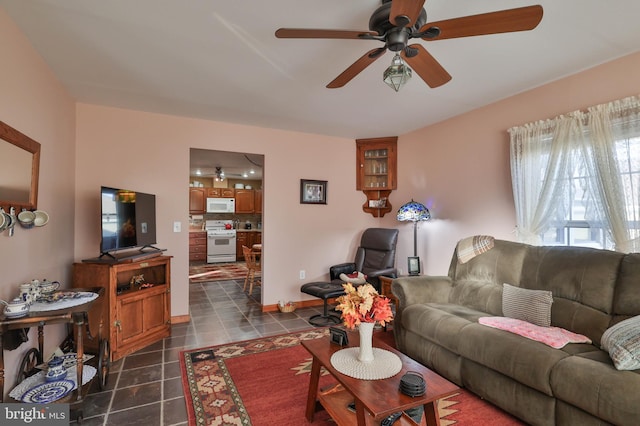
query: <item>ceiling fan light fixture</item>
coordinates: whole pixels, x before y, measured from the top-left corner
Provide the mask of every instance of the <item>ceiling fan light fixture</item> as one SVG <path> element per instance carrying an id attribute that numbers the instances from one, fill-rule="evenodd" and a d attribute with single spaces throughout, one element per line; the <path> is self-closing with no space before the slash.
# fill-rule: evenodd
<path id="1" fill-rule="evenodd" d="M 215 181 L 218 182 L 223 182 L 224 180 L 224 176 L 225 176 L 224 172 L 221 167 L 216 167 L 215 170 Z"/>
<path id="2" fill-rule="evenodd" d="M 412 71 L 404 62 L 398 53 L 396 53 L 392 60 L 391 65 L 383 72 L 383 80 L 386 84 L 397 92 L 403 86 L 411 79 Z"/>

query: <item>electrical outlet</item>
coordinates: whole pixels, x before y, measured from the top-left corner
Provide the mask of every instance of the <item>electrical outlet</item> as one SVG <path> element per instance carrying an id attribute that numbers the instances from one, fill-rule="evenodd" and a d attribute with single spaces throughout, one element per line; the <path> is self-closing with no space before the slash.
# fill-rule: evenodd
<path id="1" fill-rule="evenodd" d="M 299 279 L 305 279 L 306 275 L 306 274 L 305 270 L 300 270 L 299 273 Z"/>
<path id="2" fill-rule="evenodd" d="M 177 221 L 173 223 L 173 232 L 177 233 L 181 232 L 181 222 Z"/>

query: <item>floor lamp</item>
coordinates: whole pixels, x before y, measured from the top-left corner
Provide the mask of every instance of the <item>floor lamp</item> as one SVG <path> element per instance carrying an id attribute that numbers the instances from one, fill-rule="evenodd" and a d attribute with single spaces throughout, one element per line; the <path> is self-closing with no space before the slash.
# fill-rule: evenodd
<path id="1" fill-rule="evenodd" d="M 397 221 L 409 221 L 413 222 L 414 246 L 414 257 L 408 257 L 408 269 L 409 275 L 420 275 L 420 261 L 417 255 L 417 225 L 419 221 L 428 221 L 431 217 L 430 213 L 426 206 L 418 202 L 416 202 L 412 199 L 411 201 L 401 206 L 397 213 Z"/>

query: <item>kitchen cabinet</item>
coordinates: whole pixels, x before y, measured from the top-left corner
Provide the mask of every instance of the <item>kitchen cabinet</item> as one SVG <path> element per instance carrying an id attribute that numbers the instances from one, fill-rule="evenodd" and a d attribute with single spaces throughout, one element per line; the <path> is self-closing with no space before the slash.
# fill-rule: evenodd
<path id="1" fill-rule="evenodd" d="M 251 249 L 254 244 L 262 244 L 261 231 L 244 231 L 238 230 L 236 234 L 236 256 L 238 261 L 244 260 L 244 255 L 242 249 L 243 244 Z"/>
<path id="2" fill-rule="evenodd" d="M 207 250 L 207 234 L 205 230 L 201 232 L 189 232 L 189 262 L 206 262 Z"/>
<path id="3" fill-rule="evenodd" d="M 235 197 L 235 189 L 233 188 L 221 188 L 221 197 L 226 198 L 231 198 Z"/>
<path id="4" fill-rule="evenodd" d="M 260 189 L 258 190 L 254 190 L 254 213 L 262 214 L 262 190 Z"/>
<path id="5" fill-rule="evenodd" d="M 117 263 L 87 262 L 73 264 L 73 287 L 78 288 L 93 286 L 104 288 L 104 308 L 101 312 L 99 322 L 104 324 L 111 347 L 111 357 L 114 361 L 171 335 L 170 320 L 170 264 L 171 256 L 156 256 L 156 257 L 139 260 L 122 261 Z M 143 275 L 143 282 L 152 286 L 145 289 L 131 282 L 139 275 Z M 85 346 L 90 348 L 98 344 L 97 339 L 93 341 L 87 339 Z"/>
<path id="6" fill-rule="evenodd" d="M 206 188 L 206 193 L 207 198 L 234 198 L 235 194 L 235 189 L 233 188 Z"/>
<path id="7" fill-rule="evenodd" d="M 362 139 L 356 140 L 357 149 L 356 162 L 357 173 L 356 178 L 356 189 L 363 191 L 367 198 L 363 206 L 363 211 L 371 214 L 375 217 L 382 217 L 393 209 L 388 199 L 393 189 L 397 189 L 397 137 L 383 137 L 385 138 Z"/>
<path id="8" fill-rule="evenodd" d="M 189 187 L 189 214 L 204 214 L 206 207 L 206 192 L 205 188 L 201 188 Z"/>
<path id="9" fill-rule="evenodd" d="M 254 190 L 241 189 L 237 189 L 235 192 L 235 213 L 254 213 L 255 198 Z"/>
<path id="10" fill-rule="evenodd" d="M 247 236 L 248 232 L 241 231 L 237 231 L 236 234 L 236 255 L 237 261 L 241 261 L 244 260 L 244 256 L 242 248 L 243 245 L 247 246 Z"/>

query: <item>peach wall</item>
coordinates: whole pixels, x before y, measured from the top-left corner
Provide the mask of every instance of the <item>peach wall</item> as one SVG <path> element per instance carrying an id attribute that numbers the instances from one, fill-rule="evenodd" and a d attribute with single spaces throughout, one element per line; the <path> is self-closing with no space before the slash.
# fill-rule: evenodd
<path id="1" fill-rule="evenodd" d="M 72 99 L 28 41 L 0 7 L 0 57 L 2 61 L 0 68 L 0 120 L 6 123 L 39 142 L 41 146 L 41 156 L 38 207 L 48 212 L 51 218 L 48 226 L 27 230 L 16 228 L 14 237 L 9 237 L 7 231 L 0 233 L 0 298 L 6 300 L 17 296 L 19 284 L 36 278 L 41 279 L 59 280 L 66 286 L 70 284 L 70 266 L 73 260 L 74 206 L 75 107 Z M 29 341 L 13 351 L 5 351 L 5 394 L 12 388 L 21 357 L 30 347 L 37 347 L 37 337 L 34 329 L 30 333 Z M 58 325 L 46 326 L 45 341 L 45 355 L 51 354 L 53 348 L 60 343 L 66 334 L 65 327 Z"/>
<path id="2" fill-rule="evenodd" d="M 172 316 L 188 314 L 188 208 L 189 148 L 195 148 L 255 153 L 265 155 L 263 231 L 263 305 L 275 304 L 279 300 L 301 300 L 300 285 L 305 282 L 327 279 L 329 265 L 352 259 L 361 231 L 380 222 L 360 210 L 365 196 L 355 191 L 355 144 L 353 140 L 170 116 L 80 104 L 77 119 L 77 160 L 75 257 L 77 261 L 99 255 L 99 185 L 122 187 L 156 194 L 158 229 L 158 246 L 168 249 L 167 254 L 173 256 L 172 271 Z M 299 200 L 300 178 L 328 180 L 328 205 L 300 205 Z M 173 221 L 181 221 L 183 233 L 172 233 Z M 299 280 L 299 270 L 306 270 L 306 280 Z"/>
<path id="3" fill-rule="evenodd" d="M 515 216 L 510 173 L 508 128 L 609 101 L 637 94 L 640 86 L 640 76 L 636 71 L 640 66 L 640 52 L 602 65 L 428 127 L 399 137 L 399 188 L 392 198 L 398 205 L 413 198 L 429 205 L 437 219 L 420 225 L 418 239 L 419 244 L 418 253 L 424 263 L 423 269 L 432 274 L 446 274 L 456 241 L 469 235 L 486 234 L 514 241 Z M 406 267 L 406 257 L 413 254 L 411 226 L 401 225 L 400 245 L 398 253 L 398 265 Z M 384 218 L 383 224 L 394 226 L 392 218 Z"/>

